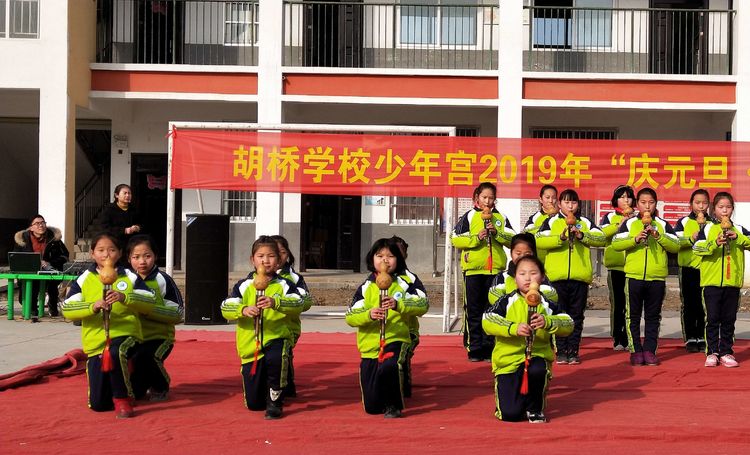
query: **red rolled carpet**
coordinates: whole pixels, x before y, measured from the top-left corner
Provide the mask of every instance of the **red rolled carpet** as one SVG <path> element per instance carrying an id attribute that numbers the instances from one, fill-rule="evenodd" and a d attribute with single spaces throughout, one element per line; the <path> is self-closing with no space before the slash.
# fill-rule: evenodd
<path id="1" fill-rule="evenodd" d="M 747 417 L 750 406 L 750 361 L 747 341 L 737 342 L 739 368 L 704 368 L 702 354 L 687 354 L 677 340 L 662 340 L 660 354 L 662 366 L 631 368 L 627 354 L 612 351 L 608 340 L 584 339 L 581 366 L 555 366 L 547 410 L 549 424 L 505 423 L 494 419 L 493 383 L 489 363 L 468 363 L 458 336 L 424 336 L 414 359 L 414 390 L 403 419 L 391 420 L 365 414 L 361 406 L 357 370 L 359 361 L 354 334 L 304 333 L 294 355 L 299 397 L 287 401 L 283 420 L 265 421 L 262 413 L 245 410 L 233 332 L 178 331 L 178 342 L 166 365 L 172 377 L 171 400 L 159 403 L 138 403 L 134 419 L 116 420 L 113 413 L 96 413 L 87 409 L 85 376 L 45 378 L 41 383 L 0 392 L 0 414 L 3 420 L 0 453 L 157 453 L 161 454 L 280 453 L 377 454 L 428 453 L 583 453 L 631 454 L 636 453 L 748 453 L 750 446 Z"/>

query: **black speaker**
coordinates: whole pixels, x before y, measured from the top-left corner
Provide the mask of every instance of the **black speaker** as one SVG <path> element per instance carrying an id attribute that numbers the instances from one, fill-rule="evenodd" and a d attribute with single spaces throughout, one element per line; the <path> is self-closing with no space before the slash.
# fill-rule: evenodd
<path id="1" fill-rule="evenodd" d="M 223 324 L 227 321 L 221 315 L 220 304 L 227 296 L 229 273 L 229 215 L 222 215 L 188 214 L 186 218 L 186 236 L 185 313 L 185 324 Z"/>

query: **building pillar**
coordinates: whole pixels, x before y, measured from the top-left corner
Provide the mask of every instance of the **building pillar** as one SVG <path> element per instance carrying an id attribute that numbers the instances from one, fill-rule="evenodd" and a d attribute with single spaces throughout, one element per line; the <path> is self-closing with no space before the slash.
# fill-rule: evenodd
<path id="1" fill-rule="evenodd" d="M 38 204 L 39 212 L 52 225 L 61 229 L 63 233 L 63 240 L 71 251 L 75 240 L 75 105 L 70 101 L 64 88 L 55 87 L 44 87 L 40 90 L 39 115 L 39 161 Z"/>
<path id="2" fill-rule="evenodd" d="M 737 78 L 736 93 L 736 110 L 732 128 L 732 141 L 750 142 L 750 3 L 736 1 L 732 3 L 737 12 L 734 18 L 733 32 L 734 30 L 733 43 L 732 67 Z M 745 227 L 750 226 L 750 203 L 742 202 L 736 204 L 733 217 L 735 222 Z M 745 268 L 745 281 L 750 280 L 750 268 Z M 734 192 L 738 191 L 736 186 Z M 747 178 L 747 175 L 741 177 Z"/>
<path id="3" fill-rule="evenodd" d="M 523 24 L 523 1 L 499 1 L 499 7 L 498 90 L 499 95 L 498 106 L 498 138 L 519 138 L 523 136 L 522 125 L 523 116 L 522 102 L 524 29 Z M 520 217 L 521 211 L 521 199 L 514 198 L 500 200 L 498 205 L 503 207 L 503 212 L 510 220 L 514 228 L 518 233 L 522 229 Z M 498 196 L 502 197 L 504 193 L 502 183 L 498 183 Z"/>
<path id="4" fill-rule="evenodd" d="M 283 37 L 278 25 L 283 23 L 283 5 L 282 0 L 265 0 L 259 3 L 259 36 L 264 37 L 259 43 L 258 82 L 258 123 L 265 124 L 279 124 L 283 122 L 281 97 L 283 88 L 282 68 Z M 258 192 L 256 210 L 256 236 L 265 235 L 272 235 L 281 233 L 281 227 L 283 216 L 283 198 L 281 193 Z"/>

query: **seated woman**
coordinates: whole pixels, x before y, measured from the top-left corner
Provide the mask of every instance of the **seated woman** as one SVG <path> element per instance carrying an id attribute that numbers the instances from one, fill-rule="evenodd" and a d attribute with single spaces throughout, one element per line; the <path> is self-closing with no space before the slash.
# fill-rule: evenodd
<path id="1" fill-rule="evenodd" d="M 15 244 L 14 251 L 31 252 L 41 253 L 42 270 L 57 270 L 62 271 L 64 265 L 68 260 L 69 252 L 62 240 L 61 230 L 53 227 L 48 227 L 43 216 L 38 214 L 30 219 L 29 227 L 16 233 L 14 237 Z M 51 317 L 58 317 L 58 281 L 53 281 L 46 281 L 49 313 Z M 36 297 L 39 292 L 39 281 L 34 281 L 32 288 L 32 321 L 37 322 L 38 307 Z M 23 286 L 20 286 L 19 301 L 23 303 Z"/>

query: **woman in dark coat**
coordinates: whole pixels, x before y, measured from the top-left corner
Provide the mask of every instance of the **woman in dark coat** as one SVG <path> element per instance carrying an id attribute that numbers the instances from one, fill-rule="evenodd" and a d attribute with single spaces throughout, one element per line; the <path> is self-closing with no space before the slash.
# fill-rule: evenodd
<path id="1" fill-rule="evenodd" d="M 132 192 L 130 187 L 126 184 L 120 184 L 115 187 L 114 194 L 115 201 L 105 206 L 103 213 L 102 226 L 106 232 L 116 235 L 120 241 L 121 246 L 127 245 L 128 240 L 135 234 L 142 232 L 142 226 L 141 219 L 132 203 Z"/>

